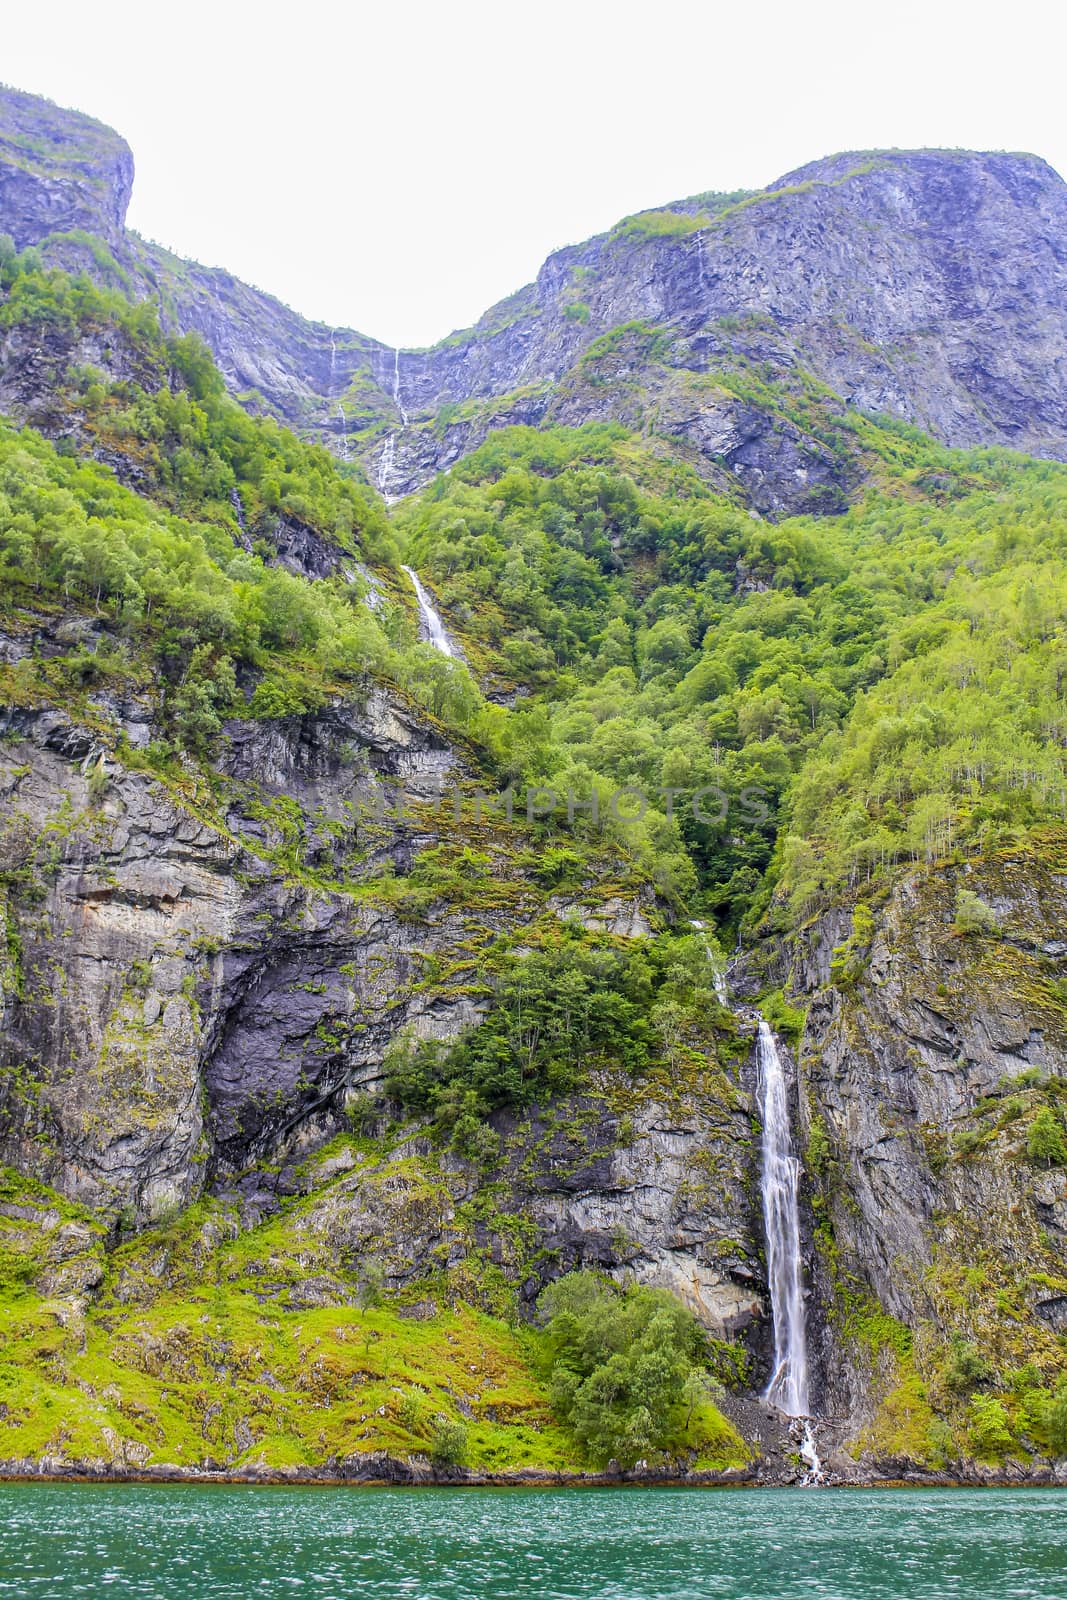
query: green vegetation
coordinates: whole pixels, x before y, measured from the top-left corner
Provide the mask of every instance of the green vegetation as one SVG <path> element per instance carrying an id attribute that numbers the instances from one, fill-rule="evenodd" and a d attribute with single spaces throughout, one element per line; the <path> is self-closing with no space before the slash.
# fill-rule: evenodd
<path id="1" fill-rule="evenodd" d="M 643 948 L 588 938 L 580 929 L 565 929 L 539 951 L 517 958 L 503 956 L 503 969 L 492 980 L 485 1020 L 454 1042 L 399 1040 L 387 1063 L 386 1092 L 410 1112 L 432 1115 L 439 1134 L 449 1134 L 458 1153 L 475 1160 L 497 1155 L 497 1141 L 484 1126 L 485 1115 L 501 1106 L 524 1107 L 587 1085 L 599 1071 L 636 1079 L 654 1065 L 677 1067 L 687 1054 L 701 1058 L 715 1043 L 706 1021 L 718 1013 L 707 952 L 697 938 L 661 938 Z"/>
<path id="2" fill-rule="evenodd" d="M 354 1306 L 353 1289 L 373 1262 L 330 1263 L 331 1277 L 322 1279 L 321 1303 L 302 1297 L 310 1247 L 304 1220 L 322 1195 L 291 1204 L 279 1218 L 244 1232 L 232 1210 L 207 1201 L 103 1257 L 101 1229 L 88 1214 L 28 1180 L 6 1171 L 0 1177 L 0 1197 L 19 1220 L 0 1216 L 0 1269 L 6 1268 L 0 1313 L 0 1457 L 11 1458 L 61 1454 L 88 1461 L 120 1457 L 130 1463 L 311 1465 L 371 1449 L 423 1454 L 442 1466 L 469 1465 L 493 1471 L 525 1464 L 547 1467 L 578 1465 L 574 1447 L 552 1418 L 546 1387 L 535 1372 L 531 1336 L 471 1305 L 446 1306 L 429 1321 L 411 1316 L 405 1300 L 382 1294 L 374 1305 Z M 75 1227 L 84 1234 L 86 1255 L 69 1261 L 70 1283 L 104 1277 L 87 1308 L 72 1316 L 36 1282 L 47 1273 L 60 1219 L 68 1237 Z"/>
<path id="3" fill-rule="evenodd" d="M 1067 1165 L 1067 1143 L 1064 1136 L 1063 1124 L 1048 1107 L 1042 1107 L 1032 1121 L 1027 1137 L 1027 1153 L 1031 1161 L 1047 1166 L 1058 1165 Z"/>
<path id="4" fill-rule="evenodd" d="M 18 255 L 0 238 L 0 327 L 32 338 L 59 337 L 72 351 L 79 339 L 104 330 L 123 347 L 139 382 L 74 365 L 61 369 L 49 403 L 67 417 L 62 443 L 54 446 L 33 432 L 0 427 L 0 578 L 8 599 L 31 609 L 60 601 L 108 623 L 68 658 L 23 666 L 8 679 L 7 694 L 16 703 L 61 699 L 106 681 L 155 684 L 163 720 L 176 748 L 204 754 L 226 715 L 285 716 L 318 709 L 334 694 L 353 693 L 376 677 L 390 679 L 442 720 L 492 744 L 498 719 L 462 667 L 415 643 L 409 619 L 395 602 L 381 616 L 368 608 L 352 565 L 358 558 L 393 566 L 397 551 L 378 499 L 341 469 L 325 449 L 302 442 L 270 420 L 250 417 L 229 397 L 206 348 L 194 337 L 164 338 L 151 304 L 131 302 L 85 277 L 41 268 L 32 250 Z M 293 533 L 316 542 L 337 569 L 336 578 L 314 580 L 279 565 L 276 542 Z M 124 486 L 111 469 L 72 451 L 69 429 L 85 450 L 119 461 L 140 492 Z"/>
<path id="5" fill-rule="evenodd" d="M 840 518 L 797 518 L 772 526 L 754 520 L 680 467 L 658 461 L 616 427 L 501 431 L 398 516 L 398 528 L 416 562 L 431 572 L 445 604 L 508 675 L 538 692 L 510 724 L 527 770 L 556 786 L 638 784 L 652 798 L 644 835 L 666 881 L 730 925 L 790 927 L 848 888 L 870 885 L 900 864 L 928 862 L 1016 841 L 1033 825 L 1064 814 L 1065 673 L 1062 662 L 1063 556 L 1067 543 L 1067 471 L 996 450 L 954 454 L 895 424 L 836 416 L 824 437 L 876 463 L 878 484 Z M 669 792 L 713 792 L 702 821 L 682 799 L 667 815 Z M 806 426 L 820 428 L 818 390 L 811 389 Z M 799 402 L 763 383 L 769 401 L 793 409 Z"/>
<path id="6" fill-rule="evenodd" d="M 729 192 L 706 191 L 679 204 L 678 208 L 654 209 L 626 216 L 609 233 L 610 240 L 640 240 L 652 238 L 683 238 L 708 227 L 715 217 L 732 209 L 754 196 L 752 191 L 738 190 Z"/>
<path id="7" fill-rule="evenodd" d="M 613 1460 L 629 1468 L 640 1461 L 685 1456 L 697 1462 L 722 1466 L 741 1464 L 746 1455 L 740 1438 L 713 1404 L 706 1336 L 694 1317 L 671 1294 L 655 1289 L 632 1287 L 624 1291 L 590 1273 L 575 1273 L 560 1279 L 542 1294 L 538 1307 L 545 1319 L 544 1354 L 549 1367 L 552 1405 L 591 1462 L 602 1466 Z"/>
<path id="8" fill-rule="evenodd" d="M 1064 978 L 1014 930 L 989 864 L 1056 855 L 1067 790 L 1067 468 L 998 451 L 949 452 L 894 420 L 855 414 L 803 373 L 775 383 L 756 362 L 698 376 L 677 367 L 670 330 L 632 322 L 593 341 L 573 379 L 592 388 L 653 365 L 695 401 L 712 389 L 786 421 L 833 462 L 841 485 L 805 502 L 843 511 L 770 523 L 749 512 L 725 474 L 701 477 L 676 439 L 616 424 L 504 429 L 389 516 L 355 469 L 234 403 L 200 342 L 163 335 L 153 306 L 124 298 L 121 272 L 89 238 L 78 241 L 112 289 L 0 243 L 0 335 L 50 353 L 42 434 L 0 425 L 0 572 L 6 621 L 21 643 L 0 671 L 6 704 L 60 707 L 99 741 L 77 818 L 70 800 L 54 829 L 90 830 L 108 813 L 111 758 L 153 774 L 196 815 L 305 893 L 343 893 L 346 913 L 387 911 L 413 932 L 411 990 L 476 1004 L 480 1019 L 457 1039 L 401 1037 L 386 1061 L 389 1103 L 364 1093 L 350 1108 L 352 1166 L 380 1164 L 367 1209 L 376 1219 L 392 1193 L 450 1216 L 439 1269 L 399 1290 L 369 1250 L 316 1256 L 314 1193 L 286 1201 L 275 1218 L 250 1230 L 212 1202 L 107 1251 L 100 1223 L 57 1198 L 19 1191 L 0 1226 L 0 1455 L 134 1450 L 133 1460 L 317 1462 L 356 1449 L 419 1450 L 443 1468 L 677 1460 L 720 1467 L 744 1460 L 743 1446 L 715 1406 L 712 1372 L 744 1370 L 744 1352 L 713 1350 L 689 1313 L 668 1294 L 572 1274 L 542 1295 L 543 1332 L 517 1325 L 517 1284 L 548 1267 L 502 1191 L 509 1128 L 598 1101 L 608 1150 L 631 1140 L 640 1096 L 729 1120 L 746 1114 L 727 1069 L 746 1043 L 715 997 L 705 939 L 677 933 L 690 915 L 780 953 L 828 907 L 839 918 L 829 965 L 843 1015 L 882 973 L 883 905 L 900 872 L 947 866 L 935 921 L 960 981 L 1016 995 L 1050 1038 L 1065 1016 Z M 872 1303 L 836 1261 L 832 1219 L 850 1201 L 843 1135 L 812 1107 L 807 1150 L 819 1242 L 839 1292 L 833 1315 L 882 1398 L 863 1441 L 873 1451 L 941 1462 L 1067 1451 L 1063 1342 L 1034 1315 L 1035 1297 L 1067 1293 L 1040 1238 L 1024 1239 L 1025 1281 L 975 1249 L 930 1269 L 931 1322 L 908 1330 Z M 367 698 L 380 683 L 459 753 L 463 784 L 539 786 L 565 802 L 541 822 L 459 828 L 422 805 L 395 860 L 356 800 L 322 817 L 222 778 L 227 718 L 288 718 Z M 939 1168 L 961 1175 L 993 1151 L 1038 1185 L 1067 1161 L 1062 1080 L 1013 1077 L 948 1127 L 919 1130 Z M 20 929 L 62 861 L 53 840 L 4 839 L 3 994 L 16 1005 L 30 988 Z M 431 579 L 472 670 L 417 644 L 401 556 Z M 704 195 L 687 207 L 625 219 L 612 239 L 685 239 L 748 198 Z M 759 1004 L 773 1027 L 799 1046 L 806 1022 L 777 963 Z M 611 899 L 644 907 L 653 934 L 636 940 L 593 931 L 597 906 Z M 109 707 L 129 692 L 145 702 L 155 737 L 136 751 L 118 742 Z M 74 1266 L 48 1257 L 45 1225 L 25 1227 L 18 1208 L 57 1215 L 80 1243 Z M 396 1116 L 421 1119 L 420 1154 L 396 1154 L 378 1134 Z M 688 1198 L 725 1187 L 713 1152 L 700 1151 L 686 1180 Z M 124 997 L 142 1013 L 153 964 L 135 960 Z M 11 1072 L 9 1107 L 37 1104 L 33 1070 Z M 578 270 L 559 304 L 573 322 L 591 317 Z M 418 931 L 450 918 L 446 948 L 418 952 Z M 53 1305 L 101 1279 L 86 1311 L 59 1315 Z M 340 1059 L 349 1036 L 324 1020 L 316 1044 Z M 309 1262 L 338 1276 L 300 1302 Z M 203 1413 L 222 1368 L 233 1377 L 215 1416 Z M 86 364 L 85 349 L 111 349 L 108 372 Z M 372 610 L 359 567 L 372 568 L 378 603 Z M 437 427 L 481 414 L 458 406 Z M 441 1175 L 464 1169 L 462 1197 Z"/>

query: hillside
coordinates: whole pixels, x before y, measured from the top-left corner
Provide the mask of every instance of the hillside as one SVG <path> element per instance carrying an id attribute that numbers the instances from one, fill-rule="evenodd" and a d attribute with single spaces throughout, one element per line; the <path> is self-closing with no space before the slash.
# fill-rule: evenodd
<path id="1" fill-rule="evenodd" d="M 1035 158 L 930 151 L 834 157 L 759 195 L 700 196 L 636 218 L 547 262 L 536 284 L 432 352 L 400 352 L 317 327 L 224 275 L 173 260 L 123 230 L 130 152 L 99 124 L 5 90 L 0 108 L 0 633 L 2 974 L 0 1458 L 9 1470 L 220 1471 L 348 1476 L 634 1467 L 795 1479 L 799 1436 L 759 1400 L 774 1363 L 756 1028 L 766 1018 L 785 1057 L 796 1146 L 813 1408 L 826 1461 L 838 1475 L 1050 1476 L 1067 1448 L 1067 914 L 1065 553 L 1067 526 L 1063 184 Z"/>

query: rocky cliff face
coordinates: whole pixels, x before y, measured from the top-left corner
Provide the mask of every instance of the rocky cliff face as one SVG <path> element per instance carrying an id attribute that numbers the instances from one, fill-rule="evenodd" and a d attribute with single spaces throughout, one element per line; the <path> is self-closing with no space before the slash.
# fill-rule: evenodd
<path id="1" fill-rule="evenodd" d="M 279 874 L 271 856 L 286 826 L 298 829 L 303 856 L 324 875 L 357 848 L 357 791 L 369 779 L 403 779 L 411 794 L 455 768 L 453 755 L 401 707 L 373 694 L 362 711 L 344 707 L 312 720 L 232 726 L 223 780 L 232 799 L 223 807 L 202 805 L 114 758 L 115 733 L 143 746 L 151 728 L 143 705 L 101 705 L 106 733 L 75 726 L 58 712 L 10 713 L 5 726 L 5 869 L 17 886 L 8 903 L 9 951 L 4 1054 L 10 1075 L 5 1154 L 71 1196 L 105 1211 L 149 1218 L 194 1198 L 210 1174 L 272 1151 L 276 1140 L 326 1106 L 336 1120 L 345 1088 L 374 1072 L 394 1031 L 423 1012 L 412 991 L 427 955 L 386 910 L 325 889 L 320 894 Z M 399 825 L 375 844 L 402 865 L 417 849 L 417 835 Z M 470 1011 L 439 1000 L 430 1027 L 447 1029 Z"/>
<path id="2" fill-rule="evenodd" d="M 868 919 L 837 910 L 812 924 L 764 975 L 784 979 L 808 1008 L 797 1056 L 797 1122 L 807 1170 L 813 1231 L 806 1246 L 813 1293 L 808 1317 L 822 1411 L 849 1420 L 848 1427 L 886 1465 L 928 1447 L 929 1399 L 944 1400 L 954 1384 L 945 1350 L 954 1340 L 1009 1368 L 1035 1362 L 1061 1367 L 1067 1288 L 1064 1268 L 1067 1189 L 1062 1170 L 1036 1157 L 1028 1135 L 1043 1107 L 1058 1109 L 1067 1077 L 1067 1014 L 1063 1000 L 1067 955 L 1067 878 L 1063 834 L 1054 830 L 1032 847 L 952 870 L 921 871 L 900 880 Z M 977 895 L 992 914 L 984 928 L 960 928 L 955 908 L 960 888 Z"/>
<path id="3" fill-rule="evenodd" d="M 576 922 L 625 942 L 647 935 L 663 912 L 643 875 L 612 845 L 583 853 L 581 886 L 551 891 L 531 868 L 531 838 L 491 820 L 450 817 L 438 794 L 482 781 L 474 751 L 382 681 L 302 715 L 233 718 L 200 766 L 157 743 L 164 729 L 149 691 L 45 695 L 40 680 L 1 711 L 0 1159 L 21 1174 L 14 1197 L 0 1186 L 0 1274 L 57 1304 L 56 1378 L 124 1416 L 110 1459 L 143 1464 L 171 1390 L 243 1383 L 241 1408 L 203 1422 L 199 1443 L 233 1462 L 346 1395 L 350 1310 L 376 1273 L 412 1322 L 435 1322 L 451 1302 L 526 1314 L 546 1281 L 582 1265 L 671 1289 L 691 1306 L 752 1389 L 768 1364 L 768 1333 L 749 1022 L 714 1009 L 704 1066 L 605 1073 L 578 1093 L 490 1117 L 480 1159 L 388 1122 L 378 1090 L 392 1053 L 412 1040 L 453 1039 L 484 1013 L 485 989 L 471 974 L 502 939 L 529 950 L 546 927 Z M 408 492 L 505 424 L 621 420 L 762 517 L 843 510 L 867 468 L 847 429 L 856 409 L 892 412 L 953 443 L 999 442 L 1054 456 L 1067 454 L 1067 190 L 1034 158 L 931 152 L 833 158 L 749 198 L 699 196 L 550 257 L 535 283 L 432 352 L 394 352 L 359 335 L 317 327 L 223 273 L 188 265 L 122 231 L 133 167 L 122 141 L 87 120 L 8 92 L 0 96 L 0 231 L 159 304 L 170 327 L 200 332 L 241 399 L 360 455 L 387 497 Z M 1038 1116 L 1067 1095 L 1067 854 L 1054 830 L 1032 846 L 897 875 L 872 905 L 843 904 L 735 967 L 739 993 L 776 987 L 807 1013 L 794 1058 L 795 1121 L 807 1171 L 804 1224 L 818 1405 L 876 1462 L 947 1458 L 933 1403 L 951 1411 L 962 1350 L 992 1350 L 1001 1372 L 1065 1372 L 1067 1189 L 1030 1138 Z M 58 402 L 71 370 L 94 368 L 153 394 L 171 381 L 119 324 L 7 326 L 0 343 L 0 410 L 151 492 L 146 461 L 89 430 L 84 410 Z M 287 1375 L 262 1357 L 263 1311 L 244 1343 L 173 1323 L 171 1295 L 201 1324 L 206 1284 L 290 1316 Z M 107 633 L 103 616 L 65 616 L 57 591 L 32 613 L 11 607 L 0 643 L 5 671 Z M 261 531 L 278 560 L 313 579 L 351 578 L 357 555 L 275 510 Z M 121 1324 L 122 1384 L 90 1381 L 76 1358 Z M 958 926 L 959 890 L 979 895 L 985 920 Z M 159 1381 L 151 1403 L 129 1400 L 129 1370 Z M 475 1406 L 500 1376 L 482 1344 Z M 120 1323 L 130 1306 L 161 1320 L 150 1328 Z M 382 804 L 383 786 L 403 785 L 405 810 Z M 29 1315 L 20 1332 L 34 1361 L 39 1327 Z M 251 543 L 236 489 L 234 541 Z M 389 584 L 362 569 L 381 608 Z M 448 871 L 419 876 L 429 853 Z"/>
<path id="4" fill-rule="evenodd" d="M 51 234 L 66 234 L 79 230 L 116 244 L 121 243 L 134 174 L 133 157 L 124 140 L 94 119 L 61 109 L 40 98 L 6 88 L 0 92 L 0 213 L 3 231 L 10 235 L 19 249 L 39 244 Z"/>
<path id="5" fill-rule="evenodd" d="M 523 876 L 515 828 L 456 818 L 436 797 L 471 775 L 463 759 L 403 702 L 375 688 L 361 705 L 337 704 L 314 716 L 227 724 L 213 791 L 137 764 L 154 728 L 150 701 L 98 695 L 88 724 L 51 709 L 4 712 L 0 785 L 6 813 L 0 843 L 6 940 L 0 1110 L 0 1158 L 127 1231 L 176 1214 L 206 1192 L 230 1196 L 253 1226 L 295 1190 L 297 1165 L 346 1125 L 346 1107 L 380 1083 L 384 1058 L 401 1037 L 453 1037 L 481 1015 L 477 989 L 427 976 L 470 960 L 503 934 L 575 917 L 627 937 L 649 931 L 642 897 L 590 885 L 582 896 L 550 897 Z M 410 1158 L 432 1154 L 425 1136 L 408 1142 L 382 1167 L 337 1168 L 306 1221 L 318 1273 L 371 1253 L 399 1289 L 476 1249 L 498 1264 L 529 1302 L 558 1271 L 592 1264 L 677 1290 L 721 1339 L 763 1338 L 762 1270 L 756 1231 L 751 1106 L 746 1088 L 712 1064 L 699 1083 L 605 1081 L 596 1094 L 521 1119 L 500 1116 L 491 1221 L 473 1226 L 468 1213 L 488 1178 L 464 1160 L 446 1159 L 425 1212 L 410 1203 L 426 1182 L 411 1175 Z M 492 856 L 492 875 L 470 885 L 462 902 L 416 903 L 404 888 L 422 849 L 466 849 L 473 840 Z M 16 631 L 3 640 L 7 660 L 20 659 L 32 641 Z"/>
<path id="6" fill-rule="evenodd" d="M 603 236 L 551 255 L 534 283 L 493 308 L 475 327 L 425 351 L 394 351 L 357 333 L 314 325 L 224 272 L 186 263 L 121 231 L 133 170 L 124 144 L 97 124 L 23 95 L 4 92 L 0 224 L 21 245 L 46 240 L 52 258 L 108 274 L 80 239 L 50 237 L 81 228 L 105 238 L 133 293 L 156 300 L 169 325 L 203 335 L 235 393 L 364 462 L 377 486 L 394 499 L 448 466 L 501 424 L 614 418 L 651 429 L 713 474 L 726 474 L 753 507 L 768 516 L 839 508 L 862 471 L 862 461 L 836 458 L 790 402 L 800 369 L 815 380 L 830 415 L 850 406 L 904 418 L 951 445 L 997 443 L 1060 459 L 1067 452 L 1067 191 L 1058 176 L 1036 157 L 951 151 L 887 152 L 837 156 L 801 169 L 748 198 L 704 196 L 631 218 Z M 44 138 L 59 159 L 35 154 Z"/>

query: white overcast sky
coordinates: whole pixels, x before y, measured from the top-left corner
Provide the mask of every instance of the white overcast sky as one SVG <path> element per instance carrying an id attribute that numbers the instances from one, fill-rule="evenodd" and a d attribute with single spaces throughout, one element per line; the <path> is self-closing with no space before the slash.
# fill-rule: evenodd
<path id="1" fill-rule="evenodd" d="M 752 3 L 680 0 L 537 0 L 520 6 L 505 0 L 393 0 L 392 4 L 198 0 L 164 6 L 145 0 L 52 0 L 38 7 L 6 5 L 0 32 L 0 79 L 90 113 L 121 131 L 133 148 L 138 172 L 130 221 L 144 234 L 203 262 L 226 266 L 306 314 L 405 345 L 430 344 L 531 279 L 548 251 L 600 231 L 626 213 L 701 190 L 761 186 L 806 161 L 846 148 L 934 145 L 1033 150 L 1067 174 L 1063 5 L 1022 0 L 988 9 L 972 4 Z"/>

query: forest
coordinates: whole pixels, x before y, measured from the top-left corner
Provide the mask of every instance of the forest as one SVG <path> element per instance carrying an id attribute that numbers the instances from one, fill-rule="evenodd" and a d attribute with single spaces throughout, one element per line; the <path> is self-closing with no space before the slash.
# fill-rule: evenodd
<path id="1" fill-rule="evenodd" d="M 71 692 L 97 681 L 158 674 L 162 716 L 173 748 L 207 757 L 227 715 L 297 715 L 382 676 L 480 747 L 487 775 L 605 798 L 601 816 L 673 904 L 716 920 L 725 936 L 787 928 L 898 867 L 990 849 L 1064 813 L 1067 470 L 1002 450 L 950 451 L 893 419 L 838 412 L 821 418 L 824 436 L 862 450 L 868 481 L 843 515 L 766 522 L 706 482 L 663 441 L 632 434 L 619 424 L 504 429 L 388 518 L 359 472 L 231 400 L 208 353 L 194 336 L 164 336 L 152 308 L 0 243 L 0 328 L 59 339 L 48 441 L 32 430 L 0 432 L 0 557 L 8 604 L 60 596 L 108 623 L 69 657 L 8 668 L 16 693 Z M 417 643 L 397 566 L 403 558 L 423 573 L 465 645 L 470 671 Z M 332 553 L 328 577 L 285 570 L 274 553 L 279 519 L 314 536 Z M 76 359 L 102 328 L 122 350 L 122 378 Z M 610 793 L 634 785 L 652 802 L 629 824 L 607 816 Z M 671 798 L 706 790 L 725 798 L 708 820 Z M 794 409 L 797 401 L 754 374 L 751 389 Z M 493 703 L 504 689 L 520 693 L 510 713 Z M 367 604 L 376 571 L 385 602 Z M 595 825 L 582 815 L 569 826 L 580 836 Z"/>

